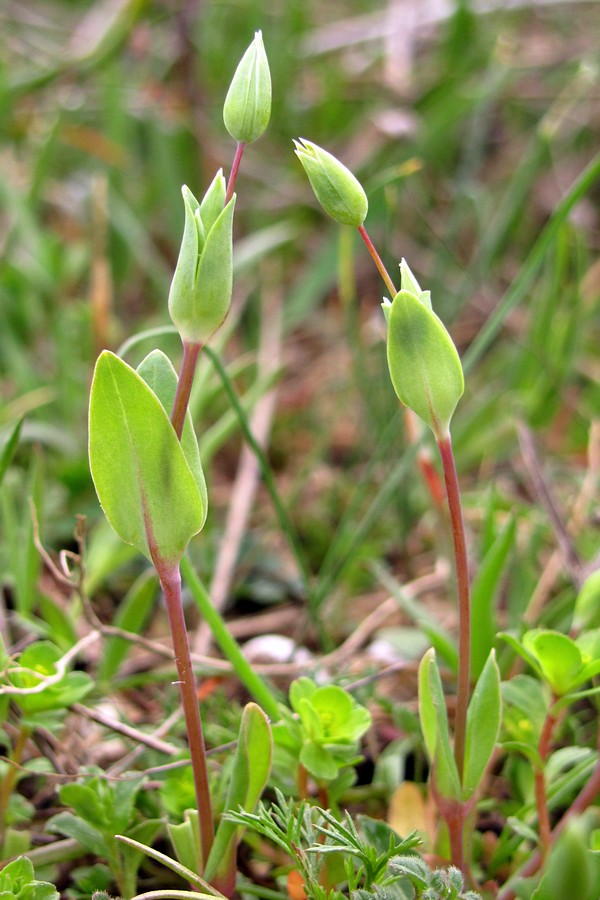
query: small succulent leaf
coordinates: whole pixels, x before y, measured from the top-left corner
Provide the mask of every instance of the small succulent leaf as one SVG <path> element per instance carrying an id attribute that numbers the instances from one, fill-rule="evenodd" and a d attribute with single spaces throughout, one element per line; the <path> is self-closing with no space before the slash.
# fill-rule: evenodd
<path id="1" fill-rule="evenodd" d="M 316 683 L 306 676 L 303 676 L 294 680 L 290 686 L 289 693 L 289 698 L 291 707 L 296 713 L 300 713 L 300 699 L 305 698 L 310 699 L 317 689 Z"/>
<path id="2" fill-rule="evenodd" d="M 528 663 L 540 677 L 543 677 L 542 670 L 536 657 L 526 648 L 522 642 L 509 632 L 499 632 L 498 637 L 504 640 L 524 661 Z"/>
<path id="3" fill-rule="evenodd" d="M 168 415 L 172 412 L 177 387 L 178 379 L 175 369 L 167 356 L 161 350 L 152 350 L 138 366 L 137 371 L 158 398 Z M 202 467 L 199 448 L 190 413 L 188 409 L 186 416 L 180 443 L 199 492 L 204 511 L 202 522 L 203 528 L 208 510 L 208 498 L 205 478 Z"/>
<path id="4" fill-rule="evenodd" d="M 110 523 L 122 540 L 133 545 L 151 560 L 153 554 L 167 563 L 176 563 L 181 557 L 191 537 L 201 529 L 206 511 L 198 486 L 167 414 L 159 400 L 143 379 L 121 359 L 108 351 L 104 351 L 97 361 L 92 386 L 90 404 L 89 447 L 91 473 L 100 502 Z"/>
<path id="5" fill-rule="evenodd" d="M 590 680 L 590 679 L 600 672 L 600 629 L 590 629 L 580 635 L 576 640 L 576 644 L 582 656 L 582 669 L 577 680 L 578 685 Z"/>
<path id="6" fill-rule="evenodd" d="M 444 798 L 458 800 L 461 795 L 460 782 L 451 746 L 446 705 L 440 676 L 434 650 L 430 649 L 424 656 L 419 667 L 419 713 L 425 743 L 432 766 L 432 773 L 438 793 Z"/>
<path id="7" fill-rule="evenodd" d="M 304 139 L 295 141 L 295 152 L 305 171 L 318 201 L 327 214 L 339 223 L 359 227 L 364 223 L 368 210 L 368 200 L 362 187 L 355 177 L 336 157 L 317 145 Z"/>
<path id="8" fill-rule="evenodd" d="M 500 673 L 492 650 L 477 682 L 470 701 L 467 716 L 463 785 L 464 799 L 469 799 L 478 788 L 495 748 L 500 728 L 502 704 L 500 686 Z"/>
<path id="9" fill-rule="evenodd" d="M 272 737 L 268 718 L 256 703 L 248 703 L 245 708 L 242 717 L 230 782 L 225 805 L 226 810 L 237 811 L 241 806 L 247 813 L 252 813 L 268 780 L 271 768 L 272 752 Z M 233 822 L 222 816 L 219 824 L 203 877 L 229 897 L 235 885 L 237 845 L 241 828 Z"/>
<path id="10" fill-rule="evenodd" d="M 388 323 L 387 352 L 390 375 L 395 390 L 401 402 L 414 411 L 432 430 L 438 440 L 447 437 L 449 425 L 456 406 L 464 390 L 464 381 L 461 363 L 455 347 L 441 320 L 412 293 L 401 291 L 394 297 Z"/>
<path id="11" fill-rule="evenodd" d="M 583 664 L 581 653 L 574 641 L 562 633 L 549 630 L 534 629 L 523 635 L 523 645 L 537 660 L 544 678 L 549 684 L 556 695 L 560 696 L 566 693 L 576 683 Z"/>
<path id="12" fill-rule="evenodd" d="M 226 196 L 226 184 L 222 169 L 219 169 L 200 203 L 199 214 L 205 236 L 210 232 L 217 219 L 224 209 Z"/>
<path id="13" fill-rule="evenodd" d="M 261 31 L 257 31 L 253 41 L 244 54 L 236 70 L 225 99 L 223 114 L 225 127 L 234 140 L 246 144 L 256 141 L 265 131 L 269 123 L 271 111 L 271 77 Z"/>
<path id="14" fill-rule="evenodd" d="M 197 810 L 188 810 L 184 820 L 176 824 L 168 823 L 167 830 L 178 861 L 182 865 L 193 870 L 198 866 L 198 861 L 201 857 L 201 845 Z"/>
<path id="15" fill-rule="evenodd" d="M 321 724 L 325 741 L 334 740 L 345 735 L 345 726 L 352 711 L 353 701 L 349 694 L 341 688 L 334 685 L 317 688 L 310 701 L 311 706 L 318 714 Z"/>
<path id="16" fill-rule="evenodd" d="M 336 761 L 333 755 L 325 748 L 321 745 L 313 741 L 306 741 L 303 745 L 300 754 L 300 762 L 305 767 L 309 774 L 319 781 L 324 782 L 328 782 L 332 781 L 337 777 L 340 766 Z"/>
<path id="17" fill-rule="evenodd" d="M 308 737 L 312 740 L 322 745 L 326 740 L 321 718 L 317 711 L 308 698 L 301 697 L 298 704 L 300 719 Z"/>

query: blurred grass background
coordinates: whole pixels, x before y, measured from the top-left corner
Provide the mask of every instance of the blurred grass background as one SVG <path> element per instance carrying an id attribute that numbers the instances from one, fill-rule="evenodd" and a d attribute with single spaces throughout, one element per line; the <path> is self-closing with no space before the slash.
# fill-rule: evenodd
<path id="1" fill-rule="evenodd" d="M 36 503 L 43 540 L 53 550 L 71 546 L 75 515 L 86 514 L 91 535 L 88 576 L 95 589 L 108 582 L 117 597 L 128 588 L 142 563 L 107 539 L 87 469 L 86 436 L 87 393 L 95 358 L 102 347 L 115 348 L 139 330 L 160 329 L 126 355 L 133 364 L 157 344 L 178 364 L 179 340 L 168 332 L 167 293 L 182 231 L 181 184 L 200 196 L 220 165 L 227 173 L 235 150 L 222 124 L 222 105 L 231 76 L 255 29 L 262 29 L 273 78 L 273 118 L 267 134 L 246 152 L 237 186 L 235 291 L 231 321 L 217 343 L 248 412 L 275 380 L 279 393 L 267 460 L 289 516 L 304 582 L 266 494 L 261 491 L 238 555 L 235 593 L 252 607 L 293 598 L 308 599 L 316 618 L 327 600 L 333 636 L 347 628 L 348 601 L 380 583 L 368 560 L 384 560 L 401 582 L 428 569 L 445 546 L 412 459 L 386 370 L 378 277 L 357 237 L 323 217 L 292 151 L 292 137 L 307 137 L 339 156 L 361 180 L 371 201 L 367 227 L 391 272 L 405 255 L 468 362 L 467 390 L 455 417 L 454 436 L 474 556 L 487 553 L 510 520 L 518 525 L 508 550 L 514 553 L 504 603 L 513 622 L 526 611 L 555 538 L 522 467 L 515 426 L 517 416 L 536 432 L 545 471 L 566 517 L 589 468 L 590 422 L 600 414 L 598 148 L 600 135 L 599 6 L 596 2 L 444 2 L 440 0 L 232 2 L 122 0 L 5 0 L 0 6 L 0 426 L 5 439 L 23 415 L 21 442 L 2 490 L 0 565 L 7 604 L 28 615 L 45 600 L 28 499 Z M 219 378 L 205 360 L 193 410 L 205 460 L 213 508 L 206 531 L 193 545 L 196 562 L 207 578 L 216 562 L 242 438 Z M 558 623 L 574 587 L 567 574 L 555 584 L 547 621 Z M 574 540 L 586 560 L 596 551 L 598 522 L 586 517 Z M 590 174 L 570 210 L 555 214 L 587 166 Z"/>

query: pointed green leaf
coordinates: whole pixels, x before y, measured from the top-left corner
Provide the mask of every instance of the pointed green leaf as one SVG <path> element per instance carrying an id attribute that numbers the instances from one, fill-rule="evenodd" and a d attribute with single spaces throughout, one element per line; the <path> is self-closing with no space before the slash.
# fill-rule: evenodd
<path id="1" fill-rule="evenodd" d="M 100 502 L 111 525 L 123 540 L 134 545 L 151 560 L 153 554 L 167 563 L 174 564 L 180 559 L 191 537 L 201 529 L 205 513 L 204 504 L 193 474 L 167 414 L 157 397 L 140 376 L 117 356 L 105 350 L 98 359 L 93 379 L 90 403 L 89 450 L 91 472 Z"/>
<path id="2" fill-rule="evenodd" d="M 244 709 L 225 808 L 236 812 L 241 807 L 247 812 L 253 811 L 267 782 L 270 773 L 272 753 L 272 739 L 268 718 L 256 703 L 249 703 Z M 240 828 L 233 822 L 221 818 L 205 870 L 204 877 L 226 895 L 231 896 L 235 883 L 236 872 L 235 857 Z"/>
<path id="3" fill-rule="evenodd" d="M 451 745 L 444 693 L 434 650 L 430 649 L 424 656 L 419 667 L 419 709 L 421 725 L 425 744 L 432 767 L 432 776 L 439 794 L 446 799 L 459 799 L 461 795 L 460 783 Z"/>
<path id="4" fill-rule="evenodd" d="M 464 389 L 464 381 L 461 363 L 455 347 L 441 320 L 418 297 L 407 291 L 400 291 L 396 296 L 389 312 L 387 346 L 388 365 L 393 386 L 401 402 L 414 411 L 432 430 L 438 440 L 446 436 L 453 413 Z"/>
<path id="5" fill-rule="evenodd" d="M 178 376 L 168 357 L 161 350 L 154 350 L 145 357 L 136 370 L 158 398 L 169 417 L 173 407 L 178 381 Z M 208 508 L 208 500 L 206 484 L 201 462 L 197 438 L 193 426 L 191 415 L 188 409 L 186 416 L 181 438 L 181 446 L 199 491 L 204 509 L 202 527 L 205 523 Z"/>
<path id="6" fill-rule="evenodd" d="M 464 799 L 469 799 L 478 787 L 493 753 L 500 729 L 501 715 L 500 673 L 492 650 L 478 680 L 470 701 L 467 716 L 463 785 Z"/>

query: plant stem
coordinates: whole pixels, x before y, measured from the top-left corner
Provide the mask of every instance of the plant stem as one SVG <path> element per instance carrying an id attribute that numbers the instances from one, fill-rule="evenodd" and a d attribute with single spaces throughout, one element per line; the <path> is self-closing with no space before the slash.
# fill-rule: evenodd
<path id="1" fill-rule="evenodd" d="M 179 441 L 182 434 L 198 358 L 202 345 L 198 343 L 193 343 L 183 340 L 183 357 L 171 416 L 171 420 Z"/>
<path id="2" fill-rule="evenodd" d="M 470 693 L 471 621 L 469 576 L 464 527 L 457 474 L 451 442 L 450 433 L 438 438 L 438 446 L 441 457 L 445 481 L 452 528 L 458 596 L 459 650 L 454 750 L 454 755 L 461 783 L 463 778 L 467 717 Z"/>
<path id="3" fill-rule="evenodd" d="M 382 260 L 364 227 L 364 225 L 360 225 L 358 230 L 386 285 L 391 294 L 391 299 L 393 300 L 397 293 L 397 291 Z"/>
<path id="4" fill-rule="evenodd" d="M 212 604 L 207 590 L 198 577 L 189 560 L 184 556 L 181 562 L 181 573 L 208 626 L 221 650 L 233 666 L 236 674 L 240 680 L 259 705 L 263 708 L 272 721 L 276 721 L 280 718 L 280 714 L 276 696 L 263 679 L 253 669 L 227 627 L 222 617 Z"/>
<path id="5" fill-rule="evenodd" d="M 31 732 L 29 728 L 21 726 L 19 730 L 14 748 L 10 755 L 9 762 L 4 778 L 0 782 L 0 850 L 4 841 L 6 826 L 7 826 L 6 815 L 11 794 L 16 782 L 23 756 L 24 751 Z"/>
<path id="6" fill-rule="evenodd" d="M 225 206 L 230 201 L 233 195 L 236 181 L 241 161 L 244 151 L 246 145 L 242 142 L 238 142 L 235 153 L 228 181 L 225 202 Z"/>
<path id="7" fill-rule="evenodd" d="M 181 598 L 181 578 L 178 564 L 168 564 L 155 557 L 154 561 L 164 595 L 172 637 L 180 691 L 187 731 L 198 810 L 203 864 L 205 866 L 212 844 L 214 835 L 211 803 L 206 760 L 206 754 L 200 713 Z"/>
<path id="8" fill-rule="evenodd" d="M 547 788 L 545 774 L 545 764 L 549 754 L 551 737 L 557 718 L 549 711 L 545 719 L 538 746 L 538 751 L 541 761 L 541 765 L 535 769 L 535 793 L 538 821 L 538 827 L 541 859 L 544 860 L 551 846 L 551 829 L 547 798 Z"/>

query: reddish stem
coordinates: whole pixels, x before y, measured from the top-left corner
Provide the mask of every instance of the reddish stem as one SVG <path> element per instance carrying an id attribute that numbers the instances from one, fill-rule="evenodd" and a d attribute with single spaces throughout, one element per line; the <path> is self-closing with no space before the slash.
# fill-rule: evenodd
<path id="1" fill-rule="evenodd" d="M 181 578 L 178 564 L 168 564 L 153 555 L 153 560 L 159 577 L 165 600 L 173 643 L 178 679 L 188 738 L 198 811 L 203 864 L 199 871 L 203 871 L 210 852 L 214 836 L 212 811 L 207 769 L 205 745 L 199 707 L 181 598 Z"/>
<path id="2" fill-rule="evenodd" d="M 180 441 L 186 416 L 198 358 L 202 345 L 198 343 L 192 343 L 183 340 L 183 357 L 171 417 L 171 421 Z"/>
<path id="3" fill-rule="evenodd" d="M 534 780 L 540 845 L 540 857 L 543 862 L 551 846 L 551 829 L 547 798 L 547 789 L 545 774 L 545 764 L 549 755 L 552 732 L 557 719 L 550 711 L 545 719 L 538 746 L 538 750 L 541 761 L 540 767 L 536 767 Z"/>
<path id="4" fill-rule="evenodd" d="M 469 575 L 465 536 L 458 480 L 449 432 L 448 435 L 438 439 L 438 446 L 441 457 L 445 481 L 452 528 L 458 596 L 459 649 L 455 729 L 454 755 L 461 783 L 463 778 L 467 716 L 470 694 L 471 619 Z"/>
<path id="5" fill-rule="evenodd" d="M 390 299 L 393 300 L 397 293 L 397 291 L 387 270 L 383 262 L 363 225 L 359 225 L 358 230 L 378 269 L 380 274 L 392 296 Z"/>
<path id="6" fill-rule="evenodd" d="M 242 142 L 238 142 L 231 169 L 228 181 L 225 202 L 225 206 L 231 199 L 235 189 L 235 185 L 241 161 L 246 144 Z"/>

